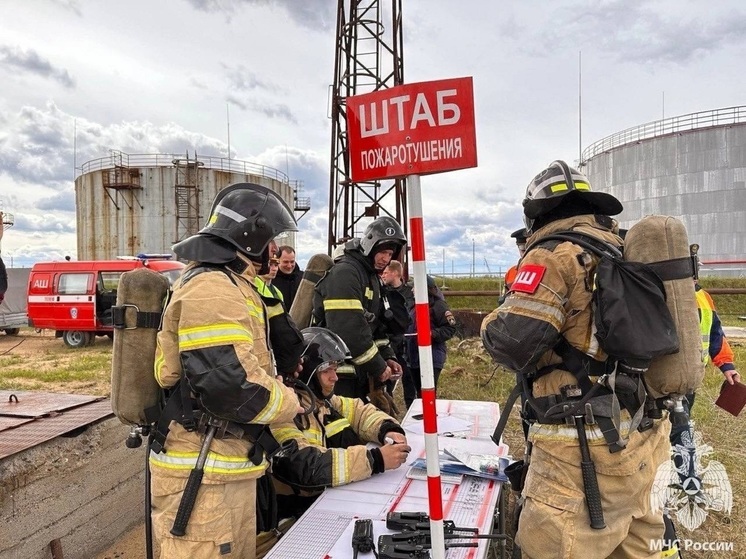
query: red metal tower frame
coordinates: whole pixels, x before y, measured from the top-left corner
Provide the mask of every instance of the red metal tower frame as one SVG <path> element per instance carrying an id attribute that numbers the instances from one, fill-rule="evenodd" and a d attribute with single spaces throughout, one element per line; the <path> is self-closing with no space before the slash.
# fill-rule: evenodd
<path id="1" fill-rule="evenodd" d="M 332 88 L 331 111 L 332 125 L 329 209 L 328 249 L 330 256 L 335 247 L 354 237 L 358 237 L 371 220 L 381 215 L 389 215 L 398 221 L 407 234 L 408 225 L 404 179 L 353 183 L 350 173 L 346 112 L 346 98 L 403 84 L 403 46 L 401 8 L 401 0 L 391 0 L 390 12 L 384 15 L 380 0 L 338 0 L 334 81 Z M 384 18 L 391 21 L 391 29 L 387 30 L 383 22 Z"/>

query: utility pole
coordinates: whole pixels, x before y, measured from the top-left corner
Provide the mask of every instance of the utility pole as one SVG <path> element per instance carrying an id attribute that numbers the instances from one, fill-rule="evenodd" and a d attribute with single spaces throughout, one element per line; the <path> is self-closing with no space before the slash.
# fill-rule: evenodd
<path id="1" fill-rule="evenodd" d="M 476 240 L 472 239 L 473 250 L 472 251 L 472 277 L 474 277 L 476 272 L 475 265 L 475 241 Z"/>
<path id="2" fill-rule="evenodd" d="M 334 69 L 334 82 L 331 88 L 331 113 L 332 125 L 328 233 L 328 254 L 331 255 L 335 247 L 354 237 L 359 237 L 371 220 L 383 215 L 389 215 L 397 221 L 407 236 L 409 226 L 404 178 L 357 182 L 352 181 L 349 158 L 346 107 L 348 97 L 378 91 L 403 84 L 403 41 L 401 8 L 402 0 L 392 0 L 388 9 L 382 0 L 337 0 L 336 51 Z"/>

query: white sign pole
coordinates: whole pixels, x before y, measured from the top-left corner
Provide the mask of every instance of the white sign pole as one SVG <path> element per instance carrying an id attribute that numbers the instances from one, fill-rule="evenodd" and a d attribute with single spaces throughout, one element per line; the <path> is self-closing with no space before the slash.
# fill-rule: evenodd
<path id="1" fill-rule="evenodd" d="M 417 337 L 419 351 L 424 431 L 426 456 L 427 479 L 431 536 L 431 551 L 433 559 L 445 559 L 445 544 L 443 520 L 443 513 L 437 432 L 436 397 L 432 354 L 430 318 L 427 287 L 423 215 L 420 176 L 411 174 L 407 179 L 407 199 L 410 218 L 410 244 L 412 249 Z"/>

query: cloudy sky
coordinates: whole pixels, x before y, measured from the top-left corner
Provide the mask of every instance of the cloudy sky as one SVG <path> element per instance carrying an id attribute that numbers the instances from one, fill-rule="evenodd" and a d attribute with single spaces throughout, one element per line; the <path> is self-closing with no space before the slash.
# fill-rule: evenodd
<path id="1" fill-rule="evenodd" d="M 336 0 L 132 0 L 125 2 L 90 0 L 28 0 L 0 2 L 0 206 L 15 215 L 15 224 L 3 240 L 2 251 L 7 265 L 29 266 L 36 261 L 76 254 L 74 167 L 118 149 L 127 153 L 185 153 L 227 156 L 229 112 L 231 157 L 270 165 L 303 182 L 314 209 L 300 220 L 299 255 L 302 264 L 314 253 L 326 251 L 331 122 L 327 117 L 328 92 L 333 76 Z M 746 8 L 738 1 L 665 0 L 541 1 L 535 0 L 403 0 L 404 62 L 406 83 L 473 75 L 479 167 L 422 177 L 428 266 L 434 272 L 503 271 L 518 256 L 508 233 L 521 226 L 521 201 L 528 181 L 555 158 L 576 162 L 581 147 L 621 130 L 665 117 L 746 104 Z"/>

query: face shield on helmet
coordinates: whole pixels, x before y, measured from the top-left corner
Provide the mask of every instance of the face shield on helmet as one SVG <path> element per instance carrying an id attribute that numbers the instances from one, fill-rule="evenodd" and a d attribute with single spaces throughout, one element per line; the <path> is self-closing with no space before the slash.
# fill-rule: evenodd
<path id="1" fill-rule="evenodd" d="M 564 161 L 558 160 L 552 163 L 529 183 L 523 203 L 526 228 L 530 233 L 536 219 L 549 213 L 566 201 L 574 197 L 580 197 L 592 207 L 595 213 L 609 216 L 619 214 L 623 209 L 621 203 L 611 194 L 599 192 L 593 192 L 587 178 L 577 170 L 568 166 Z"/>
<path id="2" fill-rule="evenodd" d="M 352 358 L 344 341 L 336 334 L 326 328 L 316 327 L 309 327 L 301 330 L 304 340 L 305 347 L 302 357 L 303 367 L 298 379 L 315 389 L 320 385 L 312 381 L 316 375 L 334 364 L 338 366 Z"/>
<path id="3" fill-rule="evenodd" d="M 406 244 L 407 240 L 401 227 L 397 221 L 389 216 L 383 216 L 370 223 L 364 232 L 360 240 L 360 246 L 364 256 L 371 257 L 379 250 L 390 249 L 394 251 L 393 258 L 398 260 L 399 253 Z"/>
<path id="4" fill-rule="evenodd" d="M 213 202 L 208 223 L 198 234 L 174 246 L 174 250 L 180 257 L 210 262 L 225 263 L 235 259 L 235 249 L 261 265 L 258 274 L 266 273 L 268 269 L 270 241 L 292 231 L 297 231 L 297 224 L 291 210 L 284 200 L 274 191 L 266 187 L 250 183 L 239 183 L 227 187 L 220 191 Z M 216 256 L 211 256 L 208 249 L 200 246 L 210 242 L 209 238 L 217 238 L 219 242 L 212 242 L 215 247 Z M 207 252 L 206 258 L 195 258 L 194 255 L 200 256 Z"/>

